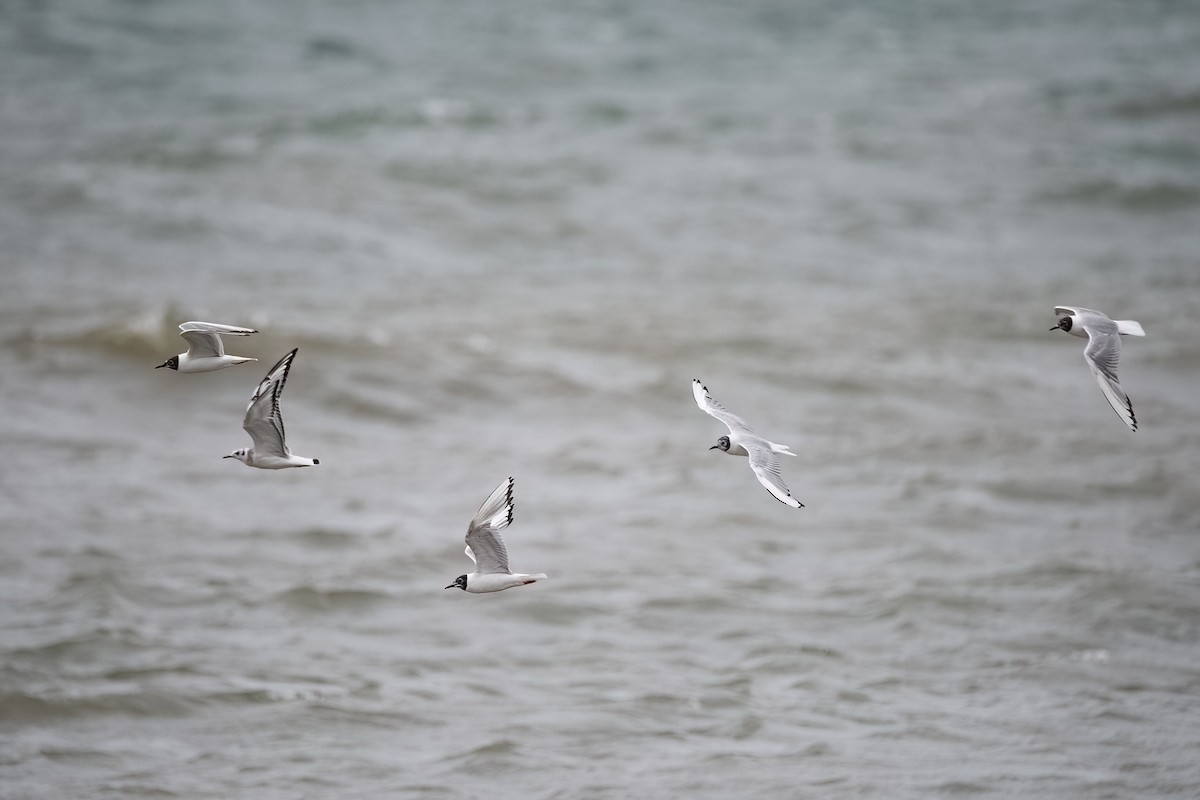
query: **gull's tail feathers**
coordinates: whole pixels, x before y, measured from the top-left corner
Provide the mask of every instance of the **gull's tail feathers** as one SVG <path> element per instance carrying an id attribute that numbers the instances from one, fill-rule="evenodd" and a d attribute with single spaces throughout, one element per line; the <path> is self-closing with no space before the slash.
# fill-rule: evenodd
<path id="1" fill-rule="evenodd" d="M 1146 336 L 1144 330 L 1139 322 L 1131 320 L 1114 320 L 1119 334 L 1138 336 Z"/>
<path id="2" fill-rule="evenodd" d="M 771 448 L 772 452 L 779 454 L 796 457 L 798 455 L 791 451 L 789 446 L 772 442 L 768 442 Z"/>

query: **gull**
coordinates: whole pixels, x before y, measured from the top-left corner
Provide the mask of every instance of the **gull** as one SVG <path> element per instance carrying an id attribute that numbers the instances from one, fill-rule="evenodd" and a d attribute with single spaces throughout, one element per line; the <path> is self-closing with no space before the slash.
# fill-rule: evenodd
<path id="1" fill-rule="evenodd" d="M 1130 320 L 1113 320 L 1101 312 L 1081 307 L 1058 306 L 1054 310 L 1060 321 L 1051 331 L 1060 329 L 1072 335 L 1089 339 L 1084 352 L 1084 358 L 1107 400 L 1131 431 L 1136 431 L 1138 423 L 1130 399 L 1120 385 L 1117 375 L 1117 368 L 1122 346 L 1120 335 L 1146 336 L 1140 323 Z"/>
<path id="2" fill-rule="evenodd" d="M 548 579 L 545 573 L 533 574 L 512 573 L 509 568 L 507 550 L 499 532 L 511 524 L 513 516 L 513 495 L 514 479 L 510 477 L 495 489 L 483 503 L 470 523 L 465 539 L 466 543 L 465 553 L 477 566 L 474 572 L 460 576 L 444 589 L 457 587 L 471 593 L 484 593 L 495 592 Z"/>
<path id="3" fill-rule="evenodd" d="M 292 362 L 298 351 L 298 347 L 285 355 L 271 368 L 259 384 L 251 398 L 244 418 L 243 427 L 253 440 L 253 446 L 236 450 L 223 458 L 234 458 L 249 466 L 264 469 L 280 469 L 318 465 L 320 460 L 294 455 L 286 445 L 284 427 L 279 405 L 280 396 L 285 385 Z"/>
<path id="4" fill-rule="evenodd" d="M 760 483 L 779 501 L 794 508 L 804 507 L 791 494 L 782 477 L 780 463 L 775 454 L 795 456 L 788 446 L 769 441 L 757 434 L 751 426 L 738 416 L 733 414 L 711 397 L 706 387 L 699 380 L 693 379 L 693 393 L 699 408 L 724 423 L 729 430 L 729 435 L 719 437 L 716 444 L 710 450 L 717 449 L 732 455 L 747 456 L 752 470 Z"/>
<path id="5" fill-rule="evenodd" d="M 209 372 L 239 364 L 255 361 L 258 359 L 229 355 L 225 353 L 221 335 L 247 336 L 258 332 L 253 329 L 199 321 L 189 321 L 180 325 L 181 335 L 188 343 L 189 347 L 186 352 L 173 356 L 154 369 L 165 367 L 185 373 Z"/>

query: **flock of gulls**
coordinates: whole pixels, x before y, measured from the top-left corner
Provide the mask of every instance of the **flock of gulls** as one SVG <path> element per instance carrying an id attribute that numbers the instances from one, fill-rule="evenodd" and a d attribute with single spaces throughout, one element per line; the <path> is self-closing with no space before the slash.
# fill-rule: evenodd
<path id="1" fill-rule="evenodd" d="M 509 566 L 508 553 L 500 532 L 512 523 L 514 479 L 510 476 L 489 495 L 468 525 L 465 553 L 477 567 L 472 573 L 461 575 L 445 589 L 458 588 L 470 593 L 490 593 L 547 579 L 547 574 L 513 573 Z M 1054 310 L 1060 321 L 1054 328 L 1088 340 L 1083 357 L 1108 402 L 1131 431 L 1138 430 L 1131 400 L 1118 381 L 1117 372 L 1122 335 L 1145 336 L 1142 326 L 1133 320 L 1113 320 L 1101 312 L 1081 307 L 1057 306 Z M 272 470 L 320 465 L 318 459 L 294 455 L 287 445 L 279 401 L 298 348 L 287 353 L 269 370 L 253 392 L 242 423 L 253 444 L 226 455 L 252 467 Z M 693 395 L 699 408 L 724 424 L 728 430 L 711 448 L 733 455 L 747 457 L 751 472 L 775 499 L 794 509 L 804 505 L 793 497 L 783 478 L 779 455 L 796 456 L 788 446 L 767 440 L 745 421 L 714 399 L 701 381 L 692 380 Z M 191 320 L 178 326 L 189 349 L 157 366 L 185 373 L 204 373 L 254 361 L 258 359 L 226 354 L 221 336 L 247 336 L 258 332 L 254 329 Z"/>

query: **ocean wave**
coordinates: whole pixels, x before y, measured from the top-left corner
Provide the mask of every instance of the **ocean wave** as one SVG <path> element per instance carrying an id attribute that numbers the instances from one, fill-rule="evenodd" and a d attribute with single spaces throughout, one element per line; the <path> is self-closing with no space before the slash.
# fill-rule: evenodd
<path id="1" fill-rule="evenodd" d="M 349 549 L 361 544 L 364 538 L 362 534 L 352 531 L 320 527 L 314 527 L 302 531 L 294 535 L 294 538 L 314 547 L 328 549 Z"/>
<path id="2" fill-rule="evenodd" d="M 404 398 L 395 393 L 373 392 L 356 385 L 344 385 L 326 400 L 326 404 L 331 410 L 343 413 L 354 419 L 370 420 L 402 426 L 416 425 L 427 420 L 429 415 L 410 406 Z"/>
<path id="3" fill-rule="evenodd" d="M 46 344 L 92 350 L 97 349 L 138 358 L 151 358 L 157 354 L 169 355 L 182 349 L 171 350 L 166 344 L 180 345 L 178 325 L 187 319 L 182 309 L 169 305 L 160 309 L 119 315 L 99 321 L 93 319 L 67 326 L 59 319 L 46 324 L 38 322 L 30 323 L 7 333 L 4 345 Z"/>
<path id="4" fill-rule="evenodd" d="M 0 694 L 0 718 L 26 724 L 32 724 L 93 715 L 116 714 L 135 716 L 178 716 L 188 713 L 192 707 L 192 702 L 173 693 L 149 691 L 96 693 L 66 692 L 59 694 L 40 695 L 18 691 Z"/>
<path id="5" fill-rule="evenodd" d="M 336 700 L 347 695 L 350 689 L 329 683 L 308 681 L 234 681 L 246 685 L 229 687 L 226 680 L 218 680 L 186 667 L 154 670 L 110 670 L 100 677 L 109 679 L 98 685 L 76 684 L 77 688 L 46 691 L 16 691 L 0 694 L 0 718 L 25 724 L 34 724 L 89 716 L 118 715 L 142 717 L 177 717 L 193 713 L 202 708 L 229 704 L 242 705 Z M 164 680 L 175 681 L 164 686 L 146 686 L 147 681 Z M 177 678 L 199 685 L 182 685 Z"/>
<path id="6" fill-rule="evenodd" d="M 140 309 L 89 317 L 79 322 L 65 322 L 60 319 L 30 322 L 6 331 L 3 345 L 24 346 L 42 344 L 104 352 L 133 359 L 160 361 L 187 348 L 180 336 L 179 325 L 185 321 L 198 319 L 246 326 L 258 330 L 258 335 L 237 342 L 241 349 L 233 351 L 257 357 L 262 361 L 276 357 L 292 347 L 323 352 L 382 352 L 392 344 L 393 337 L 385 331 L 373 328 L 355 327 L 352 321 L 345 321 L 341 328 L 328 324 L 317 330 L 295 324 L 281 323 L 260 312 L 241 314 L 216 313 L 210 310 L 190 309 L 170 302 L 158 308 Z"/>
<path id="7" fill-rule="evenodd" d="M 831 662 L 845 662 L 845 658 L 842 654 L 832 650 L 809 646 L 759 648 L 746 654 L 738 663 L 738 669 L 757 675 L 779 675 L 792 676 L 820 672 L 830 669 Z"/>
<path id="8" fill-rule="evenodd" d="M 1079 498 L 1080 488 L 1077 482 L 1070 480 L 1041 478 L 1037 480 L 1008 479 L 990 482 L 985 485 L 986 490 L 998 499 L 1008 502 L 1016 501 L 1046 503 L 1071 503 Z M 1110 497 L 1157 499 L 1167 497 L 1179 481 L 1160 464 L 1154 464 L 1128 475 L 1121 481 L 1096 481 L 1087 488 L 1088 492 Z"/>
<path id="9" fill-rule="evenodd" d="M 291 610 L 313 613 L 333 613 L 345 611 L 361 611 L 391 600 L 389 594 L 369 590 L 353 589 L 321 589 L 308 584 L 291 588 L 278 594 L 273 598 L 275 602 Z"/>
<path id="10" fill-rule="evenodd" d="M 499 738 L 468 750 L 445 757 L 442 762 L 455 768 L 479 774 L 491 774 L 516 769 L 521 766 L 521 747 L 510 738 Z"/>
<path id="11" fill-rule="evenodd" d="M 547 598 L 546 602 L 534 604 L 522 604 L 511 607 L 508 612 L 512 617 L 526 620 L 544 625 L 567 627 L 579 626 L 581 620 L 601 618 L 611 612 L 608 607 L 599 604 L 561 601 Z"/>
<path id="12" fill-rule="evenodd" d="M 1056 203 L 1063 202 L 1111 207 L 1135 213 L 1162 213 L 1188 210 L 1200 205 L 1200 188 L 1171 181 L 1162 181 L 1139 185 L 1126 185 L 1109 179 L 1096 179 L 1041 193 L 1039 200 Z"/>
<path id="13" fill-rule="evenodd" d="M 1134 99 L 1117 102 L 1112 107 L 1114 113 L 1118 116 L 1137 120 L 1155 118 L 1164 116 L 1193 115 L 1200 115 L 1200 91 L 1193 90 L 1180 92 L 1154 93 Z"/>

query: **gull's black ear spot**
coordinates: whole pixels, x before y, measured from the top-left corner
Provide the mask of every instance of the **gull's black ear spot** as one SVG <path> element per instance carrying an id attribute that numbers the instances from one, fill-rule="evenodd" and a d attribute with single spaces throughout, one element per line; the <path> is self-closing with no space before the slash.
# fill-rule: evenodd
<path id="1" fill-rule="evenodd" d="M 313 460 L 313 464 L 315 465 L 319 465 L 320 463 L 319 459 L 314 458 Z"/>

